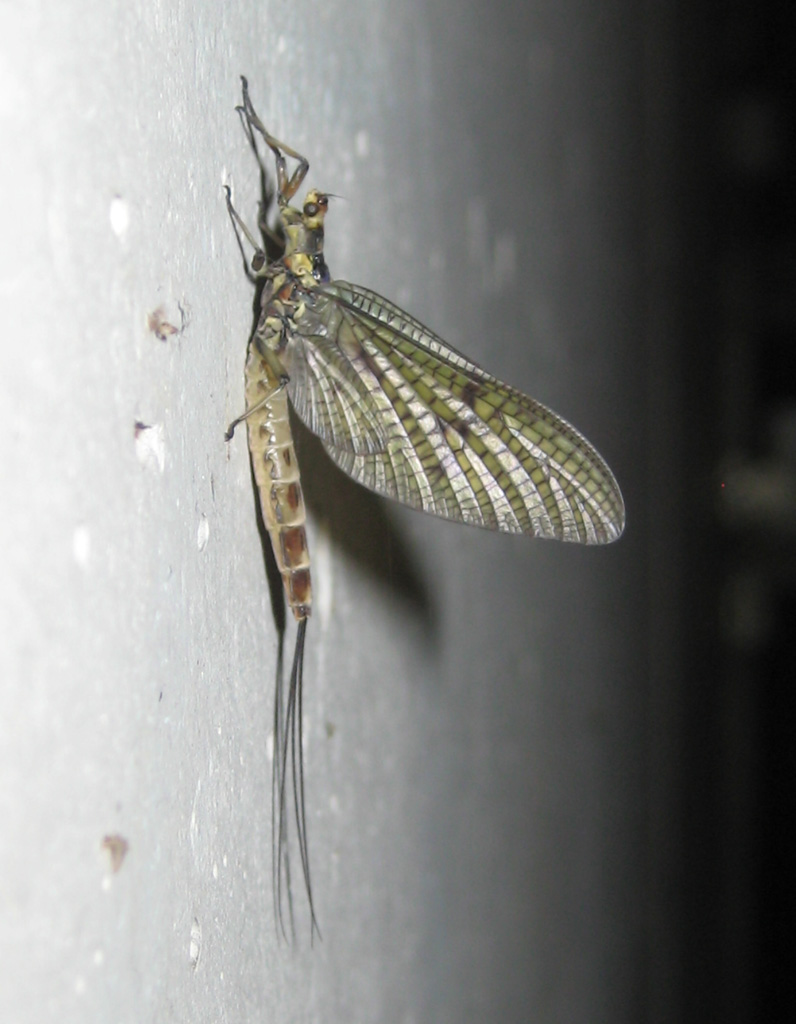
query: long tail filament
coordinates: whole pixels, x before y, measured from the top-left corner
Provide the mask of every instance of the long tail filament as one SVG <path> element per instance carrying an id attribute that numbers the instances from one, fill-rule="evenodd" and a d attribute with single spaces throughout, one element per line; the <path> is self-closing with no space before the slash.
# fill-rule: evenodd
<path id="1" fill-rule="evenodd" d="M 305 804 L 303 760 L 303 732 L 302 719 L 304 651 L 307 621 L 306 617 L 299 620 L 286 706 L 280 678 L 277 682 L 274 709 L 274 751 L 272 785 L 272 828 L 274 843 L 272 864 L 275 916 L 283 936 L 287 940 L 283 911 L 283 868 L 290 921 L 290 933 L 294 931 L 288 850 L 288 825 L 285 805 L 286 801 L 288 757 L 289 752 L 297 836 L 303 876 L 311 915 L 311 942 L 316 932 L 322 938 L 314 910 L 310 873 Z"/>

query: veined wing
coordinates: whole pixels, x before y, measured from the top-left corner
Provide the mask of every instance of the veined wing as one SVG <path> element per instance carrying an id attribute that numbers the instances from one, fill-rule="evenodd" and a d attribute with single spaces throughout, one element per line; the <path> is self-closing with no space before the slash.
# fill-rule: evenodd
<path id="1" fill-rule="evenodd" d="M 546 407 L 483 371 L 398 307 L 365 288 L 337 280 L 307 292 L 306 305 L 286 355 L 291 400 L 299 416 L 322 440 L 332 459 L 353 478 L 374 491 L 435 515 L 491 529 L 589 544 L 607 543 L 619 538 L 624 526 L 624 505 L 617 483 L 603 459 L 580 433 Z"/>

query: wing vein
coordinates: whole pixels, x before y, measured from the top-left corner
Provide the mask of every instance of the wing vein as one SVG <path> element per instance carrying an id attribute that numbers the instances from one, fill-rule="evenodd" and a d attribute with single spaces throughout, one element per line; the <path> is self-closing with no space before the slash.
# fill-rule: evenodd
<path id="1" fill-rule="evenodd" d="M 624 525 L 624 508 L 617 484 L 604 461 L 585 438 L 549 409 L 486 373 L 396 306 L 369 290 L 340 281 L 307 292 L 305 307 L 294 340 L 289 393 L 298 414 L 323 441 L 328 452 L 344 471 L 371 489 L 432 514 L 498 530 L 593 544 L 617 539 Z"/>

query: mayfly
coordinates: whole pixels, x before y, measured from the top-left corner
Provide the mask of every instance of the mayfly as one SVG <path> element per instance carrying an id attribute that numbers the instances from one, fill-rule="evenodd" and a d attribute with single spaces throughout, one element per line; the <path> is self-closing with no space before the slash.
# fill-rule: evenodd
<path id="1" fill-rule="evenodd" d="M 277 686 L 274 719 L 274 893 L 276 917 L 282 922 L 282 874 L 286 871 L 286 776 L 290 766 L 299 853 L 314 933 L 317 929 L 310 878 L 302 758 L 302 682 L 306 628 L 311 609 L 310 567 L 303 500 L 288 411 L 288 397 L 299 418 L 321 439 L 328 454 L 352 478 L 376 492 L 435 515 L 494 530 L 585 544 L 609 544 L 621 535 L 626 517 L 620 489 L 604 460 L 580 433 L 543 405 L 491 376 L 393 303 L 364 287 L 332 279 L 324 258 L 324 222 L 330 195 L 310 189 L 300 210 L 289 204 L 309 170 L 309 161 L 269 133 L 254 110 L 243 77 L 241 117 L 255 151 L 257 132 L 275 157 L 278 207 L 284 236 L 281 256 L 271 262 L 233 207 L 227 188 L 227 206 L 240 243 L 241 232 L 254 250 L 251 265 L 254 278 L 262 283 L 259 317 L 249 344 L 245 373 L 246 412 L 229 426 L 228 441 L 238 423 L 246 419 L 251 459 L 263 516 L 286 593 L 286 599 L 299 625 L 286 702 Z M 298 162 L 290 176 L 286 156 Z"/>

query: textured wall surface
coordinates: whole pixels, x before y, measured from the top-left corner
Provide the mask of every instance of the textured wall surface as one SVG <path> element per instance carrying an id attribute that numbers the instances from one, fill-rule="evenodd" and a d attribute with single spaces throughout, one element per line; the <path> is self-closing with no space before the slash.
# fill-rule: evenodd
<path id="1" fill-rule="evenodd" d="M 649 837 L 665 827 L 667 763 L 650 743 L 667 737 L 666 697 L 649 725 L 651 680 L 660 682 L 672 649 L 650 670 L 646 404 L 649 376 L 642 36 L 633 5 L 505 4 L 389 0 L 228 5 L 163 1 L 141 4 L 3 5 L 0 388 L 3 408 L 0 741 L 0 1020 L 13 1022 L 242 1021 L 324 1022 L 639 1021 L 657 977 L 659 1010 L 666 1007 L 666 907 L 655 907 Z M 332 274 L 370 286 L 399 302 L 482 365 L 570 418 L 605 454 L 625 491 L 630 527 L 619 546 L 587 550 L 461 528 L 385 504 L 344 479 L 305 430 L 299 435 L 318 603 L 308 631 L 304 720 L 310 852 L 322 941 L 310 947 L 306 900 L 294 885 L 295 944 L 277 942 L 271 897 L 270 722 L 281 618 L 268 589 L 243 430 L 226 446 L 225 425 L 242 410 L 245 343 L 252 324 L 252 296 L 223 204 L 222 184 L 231 184 L 239 211 L 255 224 L 259 176 L 235 111 L 242 72 L 270 130 L 311 159 L 309 182 L 337 194 L 327 221 L 326 250 Z M 115 872 L 106 836 L 123 837 L 128 852 Z"/>

